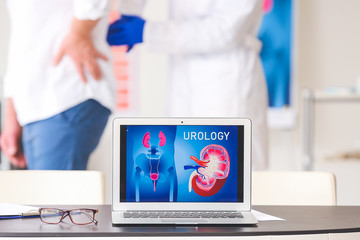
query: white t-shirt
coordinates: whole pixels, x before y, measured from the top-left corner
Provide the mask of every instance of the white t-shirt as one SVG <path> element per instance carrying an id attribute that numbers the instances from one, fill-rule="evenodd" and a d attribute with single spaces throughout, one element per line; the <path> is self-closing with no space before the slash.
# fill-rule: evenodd
<path id="1" fill-rule="evenodd" d="M 111 58 L 110 49 L 106 41 L 106 37 L 108 26 L 108 0 L 53 0 L 49 1 L 39 0 L 8 0 L 8 8 L 10 19 L 11 29 L 9 45 L 9 54 L 4 82 L 4 97 L 12 97 L 19 122 L 22 125 L 51 117 L 88 99 L 94 99 L 111 110 L 115 107 L 115 80 L 110 59 Z M 108 57 L 108 61 L 97 59 L 102 71 L 102 79 L 97 81 L 86 71 L 87 84 L 82 81 L 71 59 L 66 55 L 57 66 L 53 66 L 53 61 L 64 38 L 68 34 L 73 17 L 83 20 L 88 19 L 93 20 L 100 19 L 92 33 L 95 48 Z"/>

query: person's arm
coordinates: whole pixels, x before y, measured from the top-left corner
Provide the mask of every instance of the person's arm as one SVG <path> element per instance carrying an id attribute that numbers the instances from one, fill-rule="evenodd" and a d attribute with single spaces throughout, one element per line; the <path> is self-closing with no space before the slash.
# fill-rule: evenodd
<path id="1" fill-rule="evenodd" d="M 12 164 L 15 166 L 22 168 L 26 167 L 26 162 L 22 146 L 22 128 L 18 122 L 12 99 L 13 98 L 8 98 L 6 102 L 6 107 L 5 114 L 4 123 L 1 134 L 0 143 L 1 149 L 5 156 L 7 156 Z"/>
<path id="2" fill-rule="evenodd" d="M 71 28 L 68 34 L 63 41 L 61 46 L 54 60 L 54 64 L 57 65 L 65 55 L 68 55 L 72 60 L 75 66 L 83 81 L 86 82 L 84 70 L 85 69 L 97 80 L 101 79 L 102 75 L 101 70 L 97 62 L 97 58 L 100 58 L 104 60 L 108 60 L 103 54 L 96 50 L 93 44 L 92 40 L 91 33 L 93 29 L 97 24 L 98 20 L 81 20 L 74 18 L 72 23 Z"/>
<path id="3" fill-rule="evenodd" d="M 101 79 L 102 75 L 97 59 L 98 58 L 105 60 L 108 60 L 104 55 L 95 49 L 92 39 L 91 34 L 92 31 L 101 17 L 105 16 L 108 9 L 108 0 L 74 0 L 74 16 L 69 33 L 67 35 L 63 41 L 58 53 L 54 59 L 54 64 L 57 65 L 65 55 L 68 55 L 74 63 L 77 70 L 80 75 L 82 80 L 86 83 L 86 78 L 84 72 L 85 69 L 97 80 Z"/>
<path id="4" fill-rule="evenodd" d="M 155 51 L 177 54 L 206 53 L 232 49 L 245 41 L 248 34 L 253 34 L 256 38 L 256 33 L 250 33 L 249 31 L 255 24 L 259 24 L 262 14 L 262 1 L 258 0 L 219 0 L 214 4 L 210 13 L 200 18 L 181 21 L 157 22 L 147 21 L 144 28 L 144 34 L 143 39 L 149 48 Z"/>

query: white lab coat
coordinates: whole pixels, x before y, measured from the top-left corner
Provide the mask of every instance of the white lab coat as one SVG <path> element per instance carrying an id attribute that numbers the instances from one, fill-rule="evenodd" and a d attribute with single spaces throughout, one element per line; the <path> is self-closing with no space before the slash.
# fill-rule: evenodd
<path id="1" fill-rule="evenodd" d="M 252 157 L 254 171 L 267 169 L 268 161 L 267 123 L 266 115 L 267 109 L 267 92 L 262 68 L 259 56 L 261 44 L 256 37 L 262 16 L 262 0 L 169 0 L 169 22 L 157 22 L 147 21 L 144 28 L 144 43 L 151 50 L 170 54 L 169 75 L 169 84 L 167 100 L 169 116 L 225 117 L 246 117 L 252 119 L 253 127 Z M 141 0 L 132 0 L 132 6 L 126 9 L 123 5 L 122 13 L 137 14 L 136 7 L 147 1 Z"/>

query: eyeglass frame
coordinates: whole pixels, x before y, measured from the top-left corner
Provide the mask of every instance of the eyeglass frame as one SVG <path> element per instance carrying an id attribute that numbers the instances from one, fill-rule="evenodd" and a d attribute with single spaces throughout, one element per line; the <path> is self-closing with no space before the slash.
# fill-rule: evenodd
<path id="1" fill-rule="evenodd" d="M 70 219 L 73 224 L 78 225 L 87 225 L 93 223 L 97 226 L 98 222 L 95 218 L 95 214 L 98 213 L 98 209 L 80 208 L 67 210 L 63 209 L 53 208 L 39 208 L 39 216 L 41 221 L 47 224 L 57 224 L 61 223 L 66 216 L 69 216 Z M 93 216 L 89 217 L 93 220 L 91 222 L 87 223 L 78 223 L 74 222 L 71 216 L 70 212 L 72 211 L 76 211 L 77 210 L 88 210 L 93 212 Z M 41 212 L 47 209 L 51 209 L 58 210 L 62 215 L 59 221 L 60 222 L 50 223 L 52 222 L 47 222 L 42 219 Z"/>

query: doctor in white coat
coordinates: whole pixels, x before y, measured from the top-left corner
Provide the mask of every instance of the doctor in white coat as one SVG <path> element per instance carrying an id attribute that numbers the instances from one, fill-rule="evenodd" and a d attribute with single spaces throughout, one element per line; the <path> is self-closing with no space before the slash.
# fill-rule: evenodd
<path id="1" fill-rule="evenodd" d="M 122 17 L 110 26 L 107 40 L 112 45 L 127 45 L 131 47 L 136 44 L 143 43 L 151 50 L 166 53 L 170 56 L 167 99 L 167 109 L 170 116 L 221 117 L 245 117 L 250 118 L 253 124 L 252 152 L 253 170 L 265 170 L 268 164 L 267 117 L 267 91 L 259 54 L 261 43 L 257 38 L 258 29 L 262 18 L 262 0 L 169 0 L 169 21 L 160 22 L 146 21 L 141 16 L 142 5 L 147 1 L 139 0 L 122 0 L 120 8 Z"/>

